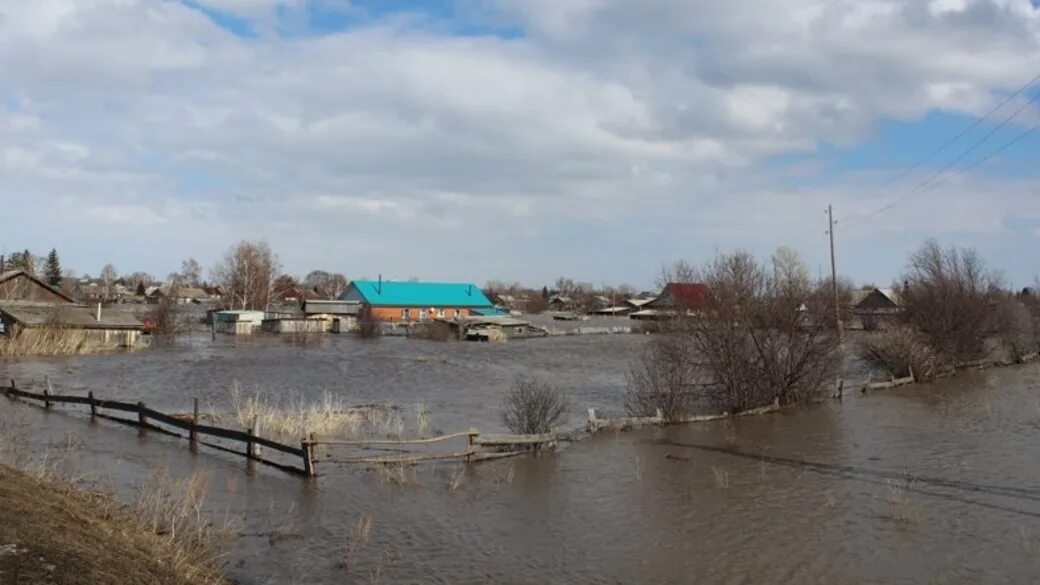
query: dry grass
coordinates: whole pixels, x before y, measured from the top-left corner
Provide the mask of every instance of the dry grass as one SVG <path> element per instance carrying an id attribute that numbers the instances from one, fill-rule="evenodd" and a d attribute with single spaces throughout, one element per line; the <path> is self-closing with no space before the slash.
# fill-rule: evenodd
<path id="1" fill-rule="evenodd" d="M 0 337 L 0 357 L 53 356 L 75 355 L 92 353 L 99 350 L 96 344 L 91 343 L 87 331 L 79 329 L 72 329 L 56 327 L 45 327 L 40 329 L 27 330 L 12 338 Z"/>
<path id="2" fill-rule="evenodd" d="M 185 585 L 214 585 L 226 583 L 219 571 L 222 545 L 231 532 L 227 525 L 215 530 L 203 511 L 211 477 L 201 473 L 173 481 L 164 470 L 157 471 L 132 504 L 123 506 L 108 495 L 93 489 L 82 490 L 83 480 L 74 470 L 74 454 L 80 443 L 69 437 L 32 460 L 25 427 L 0 427 L 0 456 L 20 468 L 19 472 L 0 464 L 0 542 L 12 542 L 27 553 L 24 559 L 0 559 L 0 576 L 20 572 L 25 582 L 102 583 L 144 582 Z"/>
<path id="3" fill-rule="evenodd" d="M 381 464 L 376 467 L 379 477 L 380 483 L 402 487 L 415 486 L 419 485 L 419 481 L 415 463 L 400 461 L 398 462 Z"/>
<path id="4" fill-rule="evenodd" d="M 899 523 L 908 524 L 916 524 L 918 520 L 918 516 L 917 511 L 908 493 L 908 489 L 912 483 L 912 480 L 907 480 L 901 484 L 890 480 L 887 483 L 886 501 L 891 505 L 892 511 L 891 518 Z"/>
<path id="5" fill-rule="evenodd" d="M 457 465 L 451 475 L 449 483 L 449 489 L 451 493 L 455 493 L 461 486 L 465 477 L 466 469 L 466 465 Z"/>
<path id="6" fill-rule="evenodd" d="M 173 559 L 173 569 L 192 580 L 203 576 L 206 568 L 216 566 L 220 555 L 215 552 L 219 549 L 218 543 L 229 537 L 233 530 L 227 525 L 215 530 L 205 513 L 204 508 L 212 478 L 209 473 L 195 473 L 181 479 L 171 479 L 164 468 L 154 473 L 149 484 L 140 490 L 138 498 L 130 510 L 139 525 L 167 542 Z"/>
<path id="7" fill-rule="evenodd" d="M 373 525 L 371 518 L 365 515 L 362 515 L 355 526 L 347 536 L 344 551 L 343 567 L 349 572 L 357 566 L 357 558 L 367 545 L 370 539 Z"/>
<path id="8" fill-rule="evenodd" d="M 315 402 L 308 402 L 298 397 L 290 399 L 284 404 L 275 404 L 259 393 L 246 393 L 236 380 L 228 391 L 232 412 L 228 415 L 214 414 L 210 415 L 214 420 L 221 421 L 228 419 L 241 428 L 248 428 L 256 419 L 259 435 L 281 441 L 296 441 L 309 434 L 330 438 L 380 437 L 403 438 L 410 434 L 405 421 L 396 408 L 388 406 L 349 407 L 341 397 L 328 391 L 323 392 L 321 399 Z M 430 412 L 422 403 L 415 406 L 416 418 L 416 433 L 422 437 L 428 432 L 430 424 Z"/>

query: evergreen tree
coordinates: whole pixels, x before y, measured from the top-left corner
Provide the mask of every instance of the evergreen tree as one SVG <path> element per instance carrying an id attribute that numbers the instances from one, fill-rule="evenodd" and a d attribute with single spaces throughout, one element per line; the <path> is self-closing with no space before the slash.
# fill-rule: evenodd
<path id="1" fill-rule="evenodd" d="M 547 286 L 543 286 L 542 293 L 542 297 L 543 299 L 548 300 L 550 295 Z"/>
<path id="2" fill-rule="evenodd" d="M 62 273 L 60 262 L 56 249 L 52 249 L 48 255 L 46 260 L 44 274 L 46 281 L 52 286 L 57 286 L 61 285 Z"/>
<path id="3" fill-rule="evenodd" d="M 143 282 L 138 282 L 137 288 L 136 291 L 136 296 L 142 296 L 140 297 L 146 296 L 146 290 L 145 286 Z"/>

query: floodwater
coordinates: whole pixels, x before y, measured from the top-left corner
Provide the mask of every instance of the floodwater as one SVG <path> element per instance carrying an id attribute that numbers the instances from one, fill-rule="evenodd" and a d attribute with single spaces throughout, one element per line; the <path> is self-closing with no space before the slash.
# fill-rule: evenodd
<path id="1" fill-rule="evenodd" d="M 373 470 L 320 464 L 323 476 L 311 482 L 207 449 L 191 454 L 184 441 L 103 422 L 91 425 L 84 413 L 2 402 L 0 419 L 21 430 L 31 444 L 66 452 L 73 466 L 128 498 L 159 467 L 176 476 L 200 470 L 213 475 L 208 509 L 217 523 L 228 521 L 241 534 L 230 543 L 229 573 L 244 583 L 710 583 L 885 584 L 1034 583 L 1040 581 L 1040 467 L 1036 461 L 1040 429 L 1040 366 L 1032 365 L 970 373 L 940 383 L 846 396 L 845 400 L 763 416 L 599 436 L 567 446 L 558 453 L 514 458 L 462 468 L 450 463 L 421 466 L 408 486 L 383 482 Z M 232 379 L 263 394 L 342 392 L 350 402 L 425 403 L 432 412 L 433 426 L 449 432 L 466 428 L 497 429 L 500 397 L 517 373 L 538 374 L 570 390 L 576 424 L 587 406 L 618 410 L 627 366 L 647 341 L 640 335 L 517 340 L 503 345 L 387 339 L 366 343 L 346 337 L 329 339 L 322 347 L 302 349 L 273 340 L 198 339 L 180 347 L 120 355 L 1 363 L 0 376 L 22 380 L 51 378 L 57 391 L 92 389 L 99 396 L 141 399 L 160 409 L 185 409 L 195 394 L 219 406 Z M 360 518 L 371 519 L 370 539 L 352 539 Z"/>

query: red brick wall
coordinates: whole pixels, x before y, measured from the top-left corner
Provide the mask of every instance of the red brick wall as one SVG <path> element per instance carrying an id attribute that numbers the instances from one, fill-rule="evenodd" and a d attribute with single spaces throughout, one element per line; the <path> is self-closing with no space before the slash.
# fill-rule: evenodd
<path id="1" fill-rule="evenodd" d="M 435 318 L 439 316 L 437 309 L 441 307 L 434 307 L 434 311 L 429 311 L 430 307 L 408 307 L 409 313 L 409 317 L 406 319 L 402 317 L 402 312 L 406 307 L 368 307 L 368 311 L 370 316 L 383 321 L 419 320 L 423 309 L 427 309 L 427 318 Z M 444 308 L 444 317 L 449 318 L 455 318 L 455 308 Z M 461 317 L 468 317 L 470 314 L 470 310 L 466 308 L 458 308 Z"/>

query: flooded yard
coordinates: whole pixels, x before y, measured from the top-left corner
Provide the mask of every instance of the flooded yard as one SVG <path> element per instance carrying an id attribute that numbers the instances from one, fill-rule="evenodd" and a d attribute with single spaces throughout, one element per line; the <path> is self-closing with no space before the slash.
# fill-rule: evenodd
<path id="1" fill-rule="evenodd" d="M 101 422 L 93 425 L 82 411 L 42 409 L 5 401 L 0 406 L 0 419 L 26 442 L 64 455 L 84 476 L 110 486 L 127 498 L 160 467 L 175 477 L 197 471 L 213 474 L 207 507 L 217 525 L 228 523 L 239 535 L 230 542 L 229 574 L 244 583 L 800 583 L 840 584 L 1031 583 L 1040 575 L 1040 468 L 1035 461 L 1040 432 L 1040 366 L 1026 366 L 969 373 L 933 384 L 882 391 L 771 415 L 598 436 L 550 454 L 458 467 L 454 462 L 425 465 L 404 485 L 382 481 L 376 472 L 355 467 L 321 466 L 322 477 L 310 482 L 207 449 L 191 454 L 184 441 Z M 156 409 L 185 412 L 195 395 L 218 409 L 225 407 L 231 382 L 271 397 L 294 395 L 317 399 L 326 389 L 353 403 L 426 404 L 433 428 L 450 432 L 474 426 L 489 431 L 501 430 L 498 413 L 501 397 L 518 373 L 540 375 L 566 389 L 572 399 L 572 424 L 581 424 L 586 406 L 620 412 L 627 368 L 646 343 L 644 335 L 551 338 L 503 344 L 443 343 L 387 338 L 369 344 L 350 337 L 332 337 L 319 347 L 301 349 L 272 338 L 243 339 L 198 337 L 178 346 L 126 354 L 0 363 L 0 375 L 23 382 L 49 376 L 57 391 L 145 401 Z"/>

